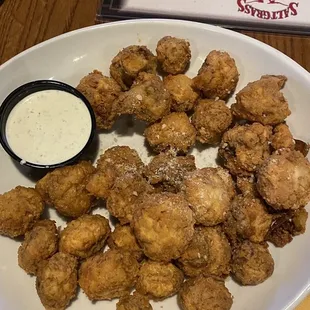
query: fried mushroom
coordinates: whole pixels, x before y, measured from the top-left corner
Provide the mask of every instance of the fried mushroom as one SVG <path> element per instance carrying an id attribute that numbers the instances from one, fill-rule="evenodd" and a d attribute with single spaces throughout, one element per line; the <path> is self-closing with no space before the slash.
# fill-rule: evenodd
<path id="1" fill-rule="evenodd" d="M 224 132 L 228 129 L 232 122 L 232 115 L 230 109 L 226 105 L 224 101 L 220 100 L 215 101 L 213 100 L 204 99 L 199 101 L 196 107 L 193 115 L 191 121 L 197 131 L 197 140 L 202 143 L 211 144 L 215 144 L 219 143 Z"/>
<path id="2" fill-rule="evenodd" d="M 283 148 L 288 148 L 293 150 L 295 147 L 295 142 L 291 133 L 288 126 L 284 123 L 282 123 L 278 125 L 273 129 L 273 135 L 271 140 L 271 144 L 274 150 L 282 149 Z"/>
<path id="3" fill-rule="evenodd" d="M 291 113 L 289 109 L 288 104 L 284 96 L 280 91 L 284 86 L 287 79 L 285 76 L 267 75 L 263 75 L 260 80 L 250 83 L 236 95 L 236 102 L 231 108 L 233 113 L 237 118 L 247 120 L 253 122 L 259 122 L 265 125 L 275 125 L 284 121 Z"/>
<path id="4" fill-rule="evenodd" d="M 261 244 L 251 242 L 247 240 L 238 245 L 236 248 L 234 248 L 232 259 L 232 275 L 235 280 L 242 285 L 256 285 L 261 283 L 268 279 L 273 273 L 274 269 L 274 261 L 268 249 L 267 243 Z"/>
<path id="5" fill-rule="evenodd" d="M 181 310 L 230 310 L 233 303 L 233 298 L 229 291 L 225 286 L 224 282 L 215 279 L 211 277 L 198 276 L 198 277 L 187 280 L 183 285 L 179 293 L 178 298 Z"/>
<path id="6" fill-rule="evenodd" d="M 135 208 L 139 205 L 139 201 L 142 195 L 152 193 L 154 188 L 140 175 L 136 173 L 128 173 L 122 176 L 121 176 L 116 179 L 113 186 L 109 192 L 106 204 L 106 206 L 111 215 L 115 217 L 120 221 L 121 225 L 127 224 L 131 222 Z"/>
<path id="7" fill-rule="evenodd" d="M 140 72 L 156 73 L 157 62 L 156 58 L 150 50 L 145 46 L 132 45 L 127 47 L 122 50 L 114 57 L 110 66 L 110 73 L 116 82 L 121 86 L 123 90 L 128 90 L 131 86 L 133 82 Z"/>
<path id="8" fill-rule="evenodd" d="M 145 195 L 141 201 L 140 206 L 134 214 L 132 223 L 131 223 L 136 237 L 146 256 L 153 260 L 158 261 L 168 262 L 179 257 L 189 244 L 194 234 L 194 221 L 193 214 L 182 194 L 162 193 L 156 193 L 151 195 Z"/>
<path id="9" fill-rule="evenodd" d="M 220 157 L 224 160 L 224 165 L 233 175 L 250 176 L 256 171 L 270 155 L 269 142 L 271 135 L 271 127 L 262 125 L 258 123 L 254 123 L 250 125 L 237 125 L 231 129 L 224 133 L 218 152 Z"/>
<path id="10" fill-rule="evenodd" d="M 93 206 L 93 197 L 87 192 L 85 188 L 91 174 L 94 172 L 95 168 L 88 162 L 83 161 L 75 165 L 62 167 L 50 172 L 36 183 L 36 189 L 43 197 L 46 203 L 54 207 L 61 215 L 73 218 L 76 218 L 88 212 Z"/>
<path id="11" fill-rule="evenodd" d="M 297 209 L 306 205 L 310 200 L 310 164 L 307 158 L 304 157 L 300 152 L 287 149 L 283 149 L 277 151 L 267 159 L 258 171 L 257 176 L 257 188 L 260 194 L 270 206 L 277 210 Z"/>
<path id="12" fill-rule="evenodd" d="M 87 98 L 91 105 L 95 114 L 96 120 L 96 124 L 98 129 L 110 129 L 113 125 L 117 117 L 117 115 L 113 106 L 115 101 L 121 93 L 121 88 L 114 79 L 104 76 L 99 70 L 94 70 L 93 72 L 82 78 L 77 88 L 83 95 Z"/>
<path id="13" fill-rule="evenodd" d="M 195 157 L 191 155 L 181 156 L 176 156 L 172 153 L 161 153 L 155 156 L 147 166 L 145 170 L 144 174 L 150 183 L 155 186 L 162 186 L 165 191 L 174 192 L 179 192 L 185 174 L 196 169 L 195 161 Z"/>
<path id="14" fill-rule="evenodd" d="M 44 307 L 49 310 L 64 310 L 77 295 L 77 259 L 70 255 L 63 253 L 57 253 L 49 259 L 40 263 L 37 274 L 36 285 L 37 292 Z"/>
<path id="15" fill-rule="evenodd" d="M 217 168 L 210 168 L 196 169 L 198 170 L 186 174 L 183 182 L 182 189 L 189 204 L 193 212 L 197 224 L 201 224 L 207 226 L 213 226 L 219 224 L 225 220 L 232 200 L 235 195 L 235 191 L 233 181 L 229 174 L 224 168 L 219 167 Z"/>
<path id="16" fill-rule="evenodd" d="M 261 199 L 250 196 L 237 195 L 234 200 L 231 207 L 231 211 L 232 215 L 236 222 L 236 230 L 239 237 L 245 239 L 249 239 L 250 241 L 259 243 L 264 241 L 272 222 L 272 217 L 267 211 L 267 209 L 264 203 Z"/>
<path id="17" fill-rule="evenodd" d="M 5 193 L 0 195 L 0 234 L 13 238 L 23 235 L 32 228 L 35 223 L 40 217 L 43 212 L 44 207 L 44 203 L 40 195 L 35 189 L 19 186 Z"/>
<path id="18" fill-rule="evenodd" d="M 69 222 L 60 235 L 59 250 L 65 253 L 70 254 L 79 258 L 86 258 L 93 255 L 102 250 L 109 235 L 110 231 L 109 221 L 104 217 L 100 215 L 90 215 L 86 214 L 73 221 Z"/>
<path id="19" fill-rule="evenodd" d="M 197 226 L 195 229 L 195 234 L 189 246 L 177 261 L 177 263 L 186 276 L 191 277 L 195 277 L 202 274 L 207 276 L 211 275 L 220 278 L 225 278 L 230 272 L 231 248 L 227 239 L 220 226 L 212 227 Z"/>
<path id="20" fill-rule="evenodd" d="M 185 75 L 179 74 L 174 76 L 170 75 L 164 78 L 164 87 L 167 89 L 171 96 L 172 101 L 171 106 L 171 110 L 178 112 L 188 112 L 192 110 L 196 104 L 197 99 L 199 98 L 199 94 L 193 89 L 193 80 Z"/>
<path id="21" fill-rule="evenodd" d="M 152 299 L 161 300 L 170 297 L 178 292 L 184 279 L 183 272 L 171 263 L 155 262 L 151 261 L 147 261 L 142 264 L 139 272 L 137 281 L 136 286 L 136 290 L 140 293 L 147 296 Z"/>
<path id="22" fill-rule="evenodd" d="M 135 284 L 139 269 L 139 264 L 133 256 L 128 252 L 124 252 L 117 250 L 108 250 L 107 252 L 98 254 L 89 258 L 82 263 L 79 272 L 79 285 L 90 300 L 109 300 L 122 297 L 128 295 Z"/>
<path id="23" fill-rule="evenodd" d="M 121 297 L 119 301 L 116 305 L 116 310 L 153 310 L 153 309 L 147 297 L 140 294 L 136 292 L 135 292 L 131 295 L 129 295 Z"/>
<path id="24" fill-rule="evenodd" d="M 55 254 L 58 248 L 58 234 L 56 226 L 55 221 L 49 220 L 42 220 L 38 221 L 30 231 L 26 232 L 24 240 L 18 250 L 18 262 L 19 266 L 23 269 L 29 274 L 36 274 L 38 267 L 39 263 Z"/>
<path id="25" fill-rule="evenodd" d="M 191 56 L 190 43 L 186 40 L 170 36 L 165 36 L 158 41 L 156 51 L 157 55 L 157 59 L 163 71 L 170 74 L 177 74 L 184 73 L 188 67 L 190 62 Z"/>
<path id="26" fill-rule="evenodd" d="M 97 167 L 95 172 L 91 175 L 85 189 L 98 198 L 106 199 L 110 190 L 113 186 L 116 178 L 127 173 L 137 173 L 142 174 L 144 169 L 144 165 L 137 152 L 137 151 L 127 146 L 115 146 L 106 150 L 100 157 L 97 162 Z"/>
<path id="27" fill-rule="evenodd" d="M 259 197 L 259 195 L 256 186 L 256 178 L 254 174 L 247 176 L 237 176 L 236 179 L 236 184 L 239 191 L 242 195 L 245 195 L 255 197 Z"/>
<path id="28" fill-rule="evenodd" d="M 209 53 L 204 62 L 197 75 L 194 79 L 194 88 L 202 92 L 205 98 L 212 99 L 217 99 L 226 100 L 234 91 L 238 82 L 239 78 L 239 74 L 234 59 L 226 52 L 213 50 Z"/>
<path id="29" fill-rule="evenodd" d="M 181 153 L 187 153 L 192 146 L 194 145 L 196 137 L 196 131 L 185 112 L 174 112 L 164 117 L 160 122 L 153 124 L 146 128 L 144 134 L 146 139 L 148 143 L 155 152 L 163 152 L 168 150 L 172 150 Z"/>
<path id="30" fill-rule="evenodd" d="M 115 108 L 118 114 L 121 115 L 125 114 L 134 115 L 138 119 L 150 123 L 152 123 L 162 118 L 170 112 L 171 104 L 171 98 L 169 92 L 164 87 L 162 80 L 157 75 L 143 72 L 141 72 L 138 76 L 130 90 L 121 94 L 115 104 Z"/>
<path id="31" fill-rule="evenodd" d="M 129 225 L 123 225 L 117 224 L 114 230 L 111 234 L 108 240 L 108 245 L 110 249 L 117 249 L 121 251 L 127 251 L 131 253 L 137 260 L 137 261 L 141 261 L 143 258 L 144 254 L 137 241 L 132 229 Z"/>

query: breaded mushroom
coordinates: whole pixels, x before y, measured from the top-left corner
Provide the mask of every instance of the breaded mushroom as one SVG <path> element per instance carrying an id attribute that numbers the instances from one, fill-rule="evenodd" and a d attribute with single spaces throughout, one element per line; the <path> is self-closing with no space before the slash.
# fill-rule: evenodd
<path id="1" fill-rule="evenodd" d="M 230 109 L 226 105 L 224 101 L 220 100 L 215 101 L 207 99 L 203 99 L 198 102 L 191 120 L 193 124 L 197 131 L 197 140 L 202 143 L 211 144 L 215 144 L 219 143 L 224 132 L 228 129 L 232 122 L 232 115 Z"/>
<path id="2" fill-rule="evenodd" d="M 153 310 L 153 309 L 147 297 L 140 294 L 136 292 L 135 291 L 132 295 L 128 295 L 121 297 L 119 301 L 116 305 L 116 310 Z"/>
<path id="3" fill-rule="evenodd" d="M 77 295 L 77 259 L 70 255 L 63 253 L 57 253 L 49 259 L 40 263 L 38 270 L 36 282 L 36 289 L 42 304 L 48 310 L 64 310 Z"/>
<path id="4" fill-rule="evenodd" d="M 199 99 L 199 94 L 193 88 L 193 80 L 185 75 L 179 74 L 174 76 L 170 75 L 164 78 L 164 87 L 167 89 L 171 96 L 172 101 L 171 106 L 171 110 L 178 112 L 188 112 L 192 110 L 196 104 L 198 97 Z"/>
<path id="5" fill-rule="evenodd" d="M 210 275 L 220 278 L 225 278 L 229 275 L 230 271 L 231 249 L 228 241 L 225 235 L 219 226 L 213 227 L 209 227 L 197 226 L 195 229 L 195 234 L 189 246 L 177 261 L 177 264 L 185 274 L 187 277 L 194 277 L 202 274 L 207 276 Z"/>
<path id="6" fill-rule="evenodd" d="M 233 175 L 250 176 L 263 164 L 264 160 L 270 156 L 269 141 L 271 137 L 271 127 L 262 125 L 258 123 L 254 123 L 250 125 L 237 125 L 231 129 L 224 133 L 218 152 L 220 157 L 224 160 L 224 165 Z"/>
<path id="7" fill-rule="evenodd" d="M 82 78 L 77 88 L 88 100 L 92 107 L 96 117 L 96 124 L 98 129 L 110 129 L 113 125 L 117 117 L 114 107 L 114 101 L 117 99 L 121 92 L 121 88 L 114 79 L 104 76 L 99 70 L 94 70 L 93 72 Z"/>
<path id="8" fill-rule="evenodd" d="M 179 302 L 181 310 L 230 310 L 233 303 L 233 298 L 229 291 L 225 286 L 225 283 L 211 277 L 198 276 L 198 277 L 187 280 L 183 285 L 179 293 Z"/>
<path id="9" fill-rule="evenodd" d="M 283 149 L 277 151 L 267 159 L 258 171 L 257 176 L 257 188 L 260 194 L 270 206 L 277 210 L 296 209 L 307 205 L 310 200 L 310 164 L 307 158 L 304 157 L 300 152 L 287 149 Z"/>
<path id="10" fill-rule="evenodd" d="M 139 269 L 139 264 L 133 256 L 128 252 L 124 252 L 117 250 L 108 250 L 107 252 L 98 254 L 89 258 L 82 263 L 79 272 L 79 285 L 90 300 L 110 300 L 128 295 L 133 287 L 135 285 Z"/>
<path id="11" fill-rule="evenodd" d="M 271 227 L 266 237 L 266 241 L 273 243 L 277 247 L 283 247 L 292 241 L 294 236 L 296 236 L 305 233 L 308 216 L 308 212 L 303 208 L 297 210 L 278 213 L 273 214 L 273 218 Z"/>
<path id="12" fill-rule="evenodd" d="M 157 300 L 161 300 L 170 297 L 178 292 L 184 280 L 184 276 L 181 270 L 171 263 L 167 263 L 150 261 L 145 261 L 140 268 L 136 285 L 136 290 L 140 293 L 147 296 L 151 299 Z"/>
<path id="13" fill-rule="evenodd" d="M 157 55 L 157 59 L 163 71 L 170 74 L 177 74 L 184 73 L 188 67 L 190 63 L 191 56 L 190 43 L 186 40 L 170 36 L 165 36 L 158 41 L 156 51 Z"/>
<path id="14" fill-rule="evenodd" d="M 19 266 L 23 269 L 29 274 L 36 274 L 40 262 L 50 257 L 55 254 L 58 248 L 58 235 L 57 228 L 54 221 L 50 220 L 42 220 L 37 222 L 32 229 L 25 234 L 25 238 L 18 250 L 18 262 Z"/>
<path id="15" fill-rule="evenodd" d="M 86 189 L 93 195 L 98 198 L 107 199 L 109 191 L 113 186 L 116 178 L 127 173 L 137 173 L 142 174 L 144 167 L 144 165 L 139 156 L 136 150 L 132 149 L 127 146 L 115 146 L 106 150 L 100 157 L 97 162 L 97 168 L 94 174 L 91 175 L 87 184 Z"/>
<path id="16" fill-rule="evenodd" d="M 232 259 L 232 276 L 239 284 L 244 285 L 256 285 L 261 283 L 268 279 L 273 273 L 274 269 L 274 261 L 268 249 L 268 244 L 266 243 L 260 244 L 251 242 L 247 240 L 238 245 L 236 248 L 234 248 Z"/>
<path id="17" fill-rule="evenodd" d="M 291 113 L 287 101 L 284 96 L 280 91 L 283 87 L 287 79 L 285 76 L 263 75 L 260 80 L 250 83 L 236 95 L 236 102 L 231 108 L 233 113 L 237 118 L 247 120 L 253 122 L 259 122 L 265 125 L 275 125 L 284 121 Z"/>
<path id="18" fill-rule="evenodd" d="M 90 215 L 86 214 L 73 221 L 69 222 L 60 235 L 59 248 L 60 252 L 63 252 L 83 259 L 93 255 L 100 251 L 104 246 L 107 239 L 110 233 L 110 229 L 109 222 L 106 218 L 100 215 Z"/>
<path id="19" fill-rule="evenodd" d="M 160 122 L 153 124 L 146 128 L 144 134 L 147 141 L 151 147 L 155 152 L 161 152 L 169 150 L 175 151 L 179 153 L 187 153 L 191 147 L 195 144 L 196 135 L 196 131 L 194 127 L 191 123 L 186 113 L 182 112 L 174 112 L 164 117 Z"/>
<path id="20" fill-rule="evenodd" d="M 115 181 L 113 186 L 109 192 L 108 197 L 106 203 L 106 207 L 112 216 L 118 219 L 122 225 L 130 223 L 132 220 L 133 214 L 138 205 L 141 198 L 144 194 L 149 194 L 154 191 L 153 187 L 143 177 L 137 173 L 127 173 L 122 176 L 118 177 Z"/>
<path id="21" fill-rule="evenodd" d="M 218 99 L 225 100 L 233 93 L 235 89 L 239 79 L 239 75 L 238 70 L 236 66 L 235 61 L 227 52 L 213 50 L 209 53 L 204 62 L 197 75 L 194 79 L 194 88 L 202 92 L 205 98 L 212 99 Z"/>
<path id="22" fill-rule="evenodd" d="M 259 197 L 259 194 L 256 187 L 256 178 L 254 174 L 247 176 L 237 176 L 236 179 L 236 184 L 239 191 L 242 195 L 245 195 L 255 197 Z"/>
<path id="23" fill-rule="evenodd" d="M 73 218 L 76 218 L 88 212 L 93 207 L 94 199 L 86 190 L 86 185 L 91 175 L 95 169 L 90 162 L 83 161 L 75 165 L 62 167 L 50 172 L 36 183 L 36 189 L 43 197 L 46 203 L 54 207 L 61 215 Z"/>
<path id="24" fill-rule="evenodd" d="M 133 82 L 140 72 L 156 73 L 157 63 L 156 58 L 150 50 L 145 46 L 132 45 L 127 47 L 122 50 L 114 57 L 110 66 L 110 73 L 116 82 L 121 86 L 123 90 L 128 90 L 131 86 Z"/>
<path id="25" fill-rule="evenodd" d="M 43 212 L 44 207 L 44 203 L 40 195 L 35 189 L 18 186 L 14 189 L 10 190 L 10 191 L 0 195 L 0 234 L 6 236 L 13 238 L 23 235 L 32 228 L 35 223 L 40 217 Z"/>
<path id="26" fill-rule="evenodd" d="M 126 251 L 130 252 L 132 256 L 133 256 L 138 260 L 136 261 L 140 261 L 142 260 L 144 256 L 143 252 L 138 243 L 132 229 L 129 225 L 123 225 L 117 224 L 114 230 L 110 235 L 110 236 L 108 240 L 108 246 L 112 249 L 117 249 L 121 251 Z"/>
<path id="27" fill-rule="evenodd" d="M 149 73 L 141 72 L 130 89 L 126 92 L 122 93 L 115 104 L 115 108 L 118 114 L 121 115 L 125 114 L 134 115 L 138 119 L 150 123 L 152 123 L 162 118 L 170 112 L 171 104 L 171 98 L 169 92 L 165 89 L 162 81 L 159 76 Z"/>
<path id="28" fill-rule="evenodd" d="M 194 221 L 193 214 L 182 194 L 162 193 L 157 193 L 150 195 L 145 195 L 142 200 L 139 208 L 137 208 L 131 224 L 135 235 L 146 256 L 153 260 L 167 262 L 180 256 L 185 250 L 192 239 L 194 232 Z"/>
<path id="29" fill-rule="evenodd" d="M 276 150 L 284 148 L 288 148 L 293 150 L 295 147 L 295 142 L 291 132 L 289 128 L 285 123 L 282 123 L 278 125 L 273 129 L 273 135 L 271 140 L 271 144 L 274 150 Z"/>
<path id="30" fill-rule="evenodd" d="M 264 203 L 261 199 L 250 196 L 237 195 L 232 203 L 231 210 L 232 215 L 236 222 L 236 231 L 239 237 L 245 239 L 249 239 L 250 241 L 259 243 L 264 241 L 267 234 L 270 228 L 272 221 L 272 217 L 267 211 L 267 209 Z"/>
<path id="31" fill-rule="evenodd" d="M 197 224 L 201 224 L 207 226 L 213 226 L 219 224 L 225 220 L 230 207 L 231 202 L 235 195 L 234 183 L 227 170 L 220 167 L 216 168 L 210 168 L 196 169 L 198 170 L 186 174 L 183 182 L 182 189 L 189 204 L 193 212 Z"/>
<path id="32" fill-rule="evenodd" d="M 196 170 L 195 157 L 191 155 L 181 156 L 176 156 L 172 153 L 167 153 L 161 153 L 155 156 L 147 166 L 145 170 L 144 174 L 150 183 L 155 186 L 160 186 L 166 191 L 173 192 L 177 192 L 179 191 L 184 178 L 184 175 L 188 172 Z"/>

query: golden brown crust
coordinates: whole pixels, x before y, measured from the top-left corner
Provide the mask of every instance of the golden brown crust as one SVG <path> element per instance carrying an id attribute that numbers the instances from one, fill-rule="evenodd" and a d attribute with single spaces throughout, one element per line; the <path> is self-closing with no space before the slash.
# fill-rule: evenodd
<path id="1" fill-rule="evenodd" d="M 220 99 L 225 100 L 233 93 L 235 89 L 239 79 L 239 75 L 238 70 L 236 66 L 235 61 L 227 52 L 218 51 L 212 50 L 206 58 L 203 64 L 198 73 L 197 77 L 194 78 L 194 87 L 199 90 L 203 93 L 204 97 L 211 99 Z"/>
<path id="2" fill-rule="evenodd" d="M 0 195 L 0 234 L 11 237 L 12 238 L 23 235 L 32 228 L 35 223 L 40 217 L 43 212 L 44 207 L 44 203 L 40 195 L 35 189 L 19 186 L 5 193 Z"/>
<path id="3" fill-rule="evenodd" d="M 213 100 L 203 99 L 198 102 L 191 120 L 193 124 L 197 131 L 197 140 L 203 143 L 211 144 L 215 144 L 219 143 L 224 132 L 228 129 L 232 122 L 232 115 L 230 109 L 226 105 L 224 101 L 220 100 L 215 101 Z"/>
<path id="4" fill-rule="evenodd" d="M 127 173 L 137 173 L 142 174 L 144 169 L 144 165 L 139 156 L 136 150 L 132 149 L 127 146 L 116 146 L 108 149 L 101 155 L 97 162 L 97 168 L 94 174 L 91 175 L 87 184 L 86 189 L 93 195 L 99 198 L 106 199 L 111 188 L 112 188 L 116 178 Z"/>
<path id="5" fill-rule="evenodd" d="M 308 217 L 308 212 L 303 208 L 297 210 L 273 214 L 273 219 L 272 224 L 268 233 L 266 237 L 266 241 L 273 243 L 277 247 L 283 247 L 292 241 L 294 236 L 296 236 L 305 233 L 306 229 L 306 225 Z"/>
<path id="6" fill-rule="evenodd" d="M 109 300 L 125 296 L 129 294 L 135 283 L 139 269 L 139 264 L 133 256 L 128 252 L 124 252 L 117 250 L 108 250 L 107 252 L 98 254 L 89 258 L 82 263 L 79 272 L 79 285 L 90 300 Z"/>
<path id="7" fill-rule="evenodd" d="M 271 140 L 271 144 L 274 150 L 282 149 L 283 148 L 288 148 L 293 150 L 295 147 L 295 142 L 291 133 L 288 126 L 284 123 L 282 123 L 278 125 L 273 129 L 273 135 Z"/>
<path id="8" fill-rule="evenodd" d="M 185 174 L 196 169 L 195 161 L 195 157 L 191 155 L 181 156 L 176 156 L 171 153 L 161 153 L 155 156 L 147 166 L 144 172 L 144 174 L 150 183 L 157 186 L 159 185 L 163 187 L 165 191 L 175 192 L 179 192 Z"/>
<path id="9" fill-rule="evenodd" d="M 177 261 L 179 266 L 187 276 L 192 277 L 198 276 L 203 274 L 207 276 L 211 275 L 220 278 L 224 278 L 228 276 L 230 272 L 231 249 L 228 240 L 219 226 L 213 227 L 205 227 L 199 226 L 195 228 L 195 233 L 192 241 L 189 246 Z"/>
<path id="10" fill-rule="evenodd" d="M 178 292 L 183 282 L 184 278 L 182 271 L 175 266 L 171 263 L 164 263 L 160 262 L 146 261 L 141 265 L 136 286 L 136 290 L 140 293 L 147 296 L 152 299 L 161 300 L 170 297 Z"/>
<path id="11" fill-rule="evenodd" d="M 260 80 L 250 83 L 236 95 L 236 103 L 232 105 L 232 112 L 237 118 L 247 120 L 254 122 L 259 122 L 265 125 L 275 125 L 284 121 L 286 117 L 291 114 L 286 99 L 280 91 L 287 79 L 285 76 L 265 75 Z"/>
<path id="12" fill-rule="evenodd" d="M 254 123 L 250 125 L 242 125 L 244 126 L 237 125 L 231 129 L 224 133 L 219 149 L 219 155 L 223 158 L 225 167 L 234 175 L 251 176 L 259 167 L 270 154 L 269 145 L 269 140 L 271 136 L 271 127 L 262 125 L 258 123 Z"/>
<path id="13" fill-rule="evenodd" d="M 114 230 L 111 234 L 108 240 L 108 246 L 112 249 L 117 249 L 121 251 L 127 251 L 131 253 L 137 260 L 137 261 L 141 261 L 142 260 L 144 256 L 143 252 L 138 243 L 132 229 L 129 225 L 121 225 L 117 224 Z"/>
<path id="14" fill-rule="evenodd" d="M 214 226 L 224 221 L 229 210 L 232 199 L 235 195 L 235 191 L 233 181 L 231 177 L 227 171 L 220 167 L 216 168 L 208 168 L 198 169 L 192 172 L 187 173 L 185 176 L 182 189 L 190 206 L 193 211 L 196 222 L 206 226 Z"/>
<path id="15" fill-rule="evenodd" d="M 232 275 L 235 280 L 242 285 L 256 285 L 261 283 L 271 276 L 274 270 L 274 262 L 272 257 L 268 249 L 267 243 L 263 244 L 253 243 L 249 241 L 244 241 L 237 246 L 233 251 L 232 264 Z"/>
<path id="16" fill-rule="evenodd" d="M 146 46 L 131 45 L 121 50 L 112 60 L 110 67 L 110 73 L 116 82 L 121 86 L 123 90 L 128 90 L 131 86 L 134 80 L 140 72 L 144 72 L 155 73 L 157 65 L 156 57 L 152 53 Z"/>
<path id="17" fill-rule="evenodd" d="M 108 197 L 106 203 L 106 207 L 112 216 L 116 217 L 120 221 L 121 225 L 127 224 L 132 221 L 133 214 L 135 210 L 138 206 L 142 196 L 145 194 L 151 194 L 154 190 L 152 186 L 140 175 L 136 173 L 128 173 L 124 175 L 119 177 L 115 181 L 113 186 L 109 192 Z"/>
<path id="18" fill-rule="evenodd" d="M 60 252 L 70 254 L 79 258 L 86 258 L 95 254 L 101 250 L 104 246 L 107 239 L 110 233 L 110 229 L 109 222 L 106 218 L 100 215 L 90 215 L 86 214 L 73 221 L 69 222 L 60 235 L 59 248 Z"/>
<path id="19" fill-rule="evenodd" d="M 46 261 L 40 263 L 37 275 L 36 284 L 37 292 L 43 305 L 46 310 L 64 310 L 69 304 L 77 295 L 77 260 L 73 256 L 62 253 L 57 253 Z"/>
<path id="20" fill-rule="evenodd" d="M 278 210 L 289 209 L 297 209 L 306 205 L 310 200 L 310 164 L 307 158 L 304 157 L 300 152 L 287 149 L 283 149 L 276 152 L 266 160 L 259 170 L 257 176 L 257 188 L 260 194 L 266 201 L 269 205 Z"/>
<path id="21" fill-rule="evenodd" d="M 238 189 L 241 193 L 243 195 L 245 195 L 255 197 L 259 197 L 259 194 L 256 187 L 256 178 L 254 174 L 247 176 L 237 176 L 236 180 L 236 184 Z"/>
<path id="22" fill-rule="evenodd" d="M 171 102 L 171 98 L 169 92 L 164 87 L 162 80 L 157 75 L 149 73 L 141 72 L 130 89 L 126 92 L 122 93 L 115 104 L 115 109 L 119 115 L 124 114 L 134 115 L 138 119 L 150 123 L 160 120 L 162 118 L 170 112 Z"/>
<path id="23" fill-rule="evenodd" d="M 180 153 L 187 153 L 191 147 L 195 144 L 196 135 L 196 131 L 193 125 L 191 125 L 190 121 L 186 113 L 182 112 L 173 112 L 163 118 L 160 122 L 153 124 L 146 128 L 144 134 L 147 141 L 152 148 L 156 152 L 163 152 L 169 150 L 173 150 Z"/>
<path id="24" fill-rule="evenodd" d="M 133 295 L 128 295 L 120 298 L 119 302 L 116 305 L 116 310 L 153 310 L 153 309 L 147 297 L 140 294 L 134 291 Z"/>
<path id="25" fill-rule="evenodd" d="M 94 70 L 93 72 L 82 78 L 77 88 L 88 100 L 92 107 L 96 117 L 96 124 L 98 129 L 110 129 L 113 125 L 117 117 L 114 107 L 114 101 L 117 99 L 121 92 L 121 88 L 114 79 L 104 76 L 99 70 Z"/>
<path id="26" fill-rule="evenodd" d="M 150 195 L 145 195 L 142 200 L 139 208 L 137 208 L 131 224 L 133 228 L 136 237 L 146 256 L 153 260 L 168 262 L 179 257 L 189 244 L 194 234 L 194 220 L 192 212 L 183 196 L 179 194 L 165 193 L 157 193 Z"/>
<path id="27" fill-rule="evenodd" d="M 58 236 L 57 229 L 55 223 L 57 222 L 50 220 L 42 220 L 37 222 L 32 229 L 25 234 L 25 238 L 18 250 L 18 262 L 19 266 L 23 269 L 29 274 L 36 274 L 40 262 L 50 257 L 55 254 L 58 248 Z"/>
<path id="28" fill-rule="evenodd" d="M 172 101 L 171 106 L 171 110 L 178 112 L 187 112 L 192 110 L 196 104 L 197 99 L 199 98 L 199 94 L 192 88 L 193 84 L 193 80 L 185 75 L 179 74 L 174 76 L 170 75 L 164 78 L 164 87 L 167 89 L 171 96 Z"/>
<path id="29" fill-rule="evenodd" d="M 88 212 L 93 205 L 93 197 L 87 192 L 85 188 L 91 174 L 94 172 L 95 168 L 88 162 L 83 161 L 75 165 L 59 168 L 49 173 L 36 184 L 36 189 L 43 197 L 46 203 L 54 207 L 61 215 L 69 217 L 76 218 Z"/>
<path id="30" fill-rule="evenodd" d="M 237 195 L 234 200 L 231 207 L 231 211 L 232 215 L 236 222 L 236 231 L 240 238 L 249 239 L 250 241 L 259 243 L 264 241 L 272 222 L 272 216 L 268 213 L 264 202 L 260 199 L 249 196 Z"/>
<path id="31" fill-rule="evenodd" d="M 170 74 L 177 74 L 184 73 L 188 67 L 190 63 L 191 56 L 190 43 L 186 40 L 174 37 L 169 36 L 165 36 L 158 41 L 156 50 L 157 56 L 158 61 L 163 71 Z"/>
<path id="32" fill-rule="evenodd" d="M 211 277 L 200 276 L 195 278 L 188 280 L 184 283 L 180 291 L 179 296 L 179 300 L 180 308 L 183 310 L 230 310 L 233 303 L 233 298 L 229 291 L 225 286 L 225 283 L 217 280 Z"/>

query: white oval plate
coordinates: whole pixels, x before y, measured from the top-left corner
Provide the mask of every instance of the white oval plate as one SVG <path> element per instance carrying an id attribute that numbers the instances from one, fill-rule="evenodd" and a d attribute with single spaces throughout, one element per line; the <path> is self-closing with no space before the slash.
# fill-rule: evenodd
<path id="1" fill-rule="evenodd" d="M 165 35 L 170 35 L 184 38 L 190 41 L 192 52 L 192 63 L 187 75 L 195 76 L 206 55 L 213 49 L 226 50 L 235 59 L 240 73 L 240 79 L 237 90 L 241 89 L 249 82 L 260 78 L 264 74 L 282 74 L 288 77 L 284 92 L 289 102 L 292 113 L 288 121 L 295 136 L 300 139 L 310 141 L 310 106 L 309 102 L 310 74 L 289 58 L 278 51 L 253 39 L 225 29 L 198 23 L 170 20 L 132 20 L 95 26 L 68 33 L 40 44 L 18 55 L 0 67 L 0 103 L 8 93 L 23 83 L 38 79 L 57 79 L 75 86 L 82 77 L 96 68 L 107 74 L 111 59 L 121 48 L 133 44 L 145 44 L 154 52 L 158 40 Z M 310 258 L 310 230 L 282 249 L 271 248 L 275 263 L 274 275 L 264 283 L 255 287 L 240 287 L 229 278 L 226 283 L 234 297 L 233 310 L 291 310 L 307 292 L 309 287 L 310 270 L 309 266 Z M 19 242 L 0 236 L 0 309 L 11 310 L 29 309 L 34 310 L 43 309 L 35 290 L 35 278 L 27 275 L 17 264 L 17 251 Z M 137 149 L 145 163 L 149 160 L 139 125 L 129 128 L 121 121 L 116 124 L 117 130 L 100 136 L 100 150 L 116 145 L 128 145 Z M 18 185 L 33 186 L 33 181 L 29 171 L 13 162 L 1 148 L 0 151 L 0 193 L 5 192 Z M 70 307 L 71 310 L 115 309 L 115 301 L 92 304 L 81 291 Z M 199 167 L 215 164 L 216 149 L 194 151 Z M 175 297 L 162 302 L 153 303 L 154 310 L 178 310 Z M 48 212 L 60 226 L 64 224 L 52 209 Z"/>

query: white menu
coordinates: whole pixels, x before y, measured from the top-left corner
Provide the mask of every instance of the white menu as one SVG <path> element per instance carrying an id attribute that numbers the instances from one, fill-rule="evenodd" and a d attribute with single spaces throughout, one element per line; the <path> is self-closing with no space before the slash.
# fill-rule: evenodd
<path id="1" fill-rule="evenodd" d="M 103 0 L 98 16 L 101 17 L 136 18 L 150 17 L 175 18 L 202 21 L 214 24 L 235 28 L 250 28 L 289 32 L 310 33 L 310 0 L 229 0 Z"/>

